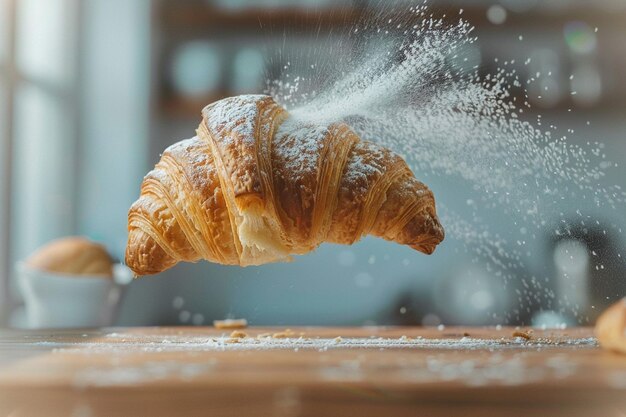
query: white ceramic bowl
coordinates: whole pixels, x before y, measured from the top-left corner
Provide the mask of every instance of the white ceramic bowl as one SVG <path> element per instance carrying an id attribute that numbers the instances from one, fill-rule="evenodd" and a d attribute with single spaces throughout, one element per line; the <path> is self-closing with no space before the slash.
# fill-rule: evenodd
<path id="1" fill-rule="evenodd" d="M 126 266 L 119 264 L 114 265 L 114 279 L 95 276 L 79 276 L 67 275 L 42 271 L 20 262 L 16 264 L 18 284 L 25 301 L 27 325 L 32 328 L 100 327 L 112 325 L 123 294 L 124 286 L 132 280 L 132 273 Z"/>

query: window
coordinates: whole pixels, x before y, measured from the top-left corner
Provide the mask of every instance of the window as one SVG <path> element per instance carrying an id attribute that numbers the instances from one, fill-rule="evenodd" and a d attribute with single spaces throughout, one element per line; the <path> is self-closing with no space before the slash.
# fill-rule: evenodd
<path id="1" fill-rule="evenodd" d="M 21 0 L 17 2 L 16 19 L 16 59 L 18 69 L 21 75 L 27 78 L 47 82 L 57 87 L 65 84 L 73 74 L 74 64 L 71 59 L 74 52 L 72 43 L 74 20 L 72 14 L 76 14 L 76 6 L 72 0 L 47 0 L 43 2 L 39 0 Z"/>
<path id="2" fill-rule="evenodd" d="M 22 259 L 43 243 L 60 236 L 72 232 L 73 182 L 74 177 L 73 173 L 74 147 L 72 142 L 71 121 L 70 111 L 60 98 L 33 84 L 22 81 L 16 90 L 14 106 L 14 125 L 13 166 L 11 190 L 12 217 L 11 226 L 12 245 L 11 249 L 13 260 Z"/>
<path id="3" fill-rule="evenodd" d="M 10 306 L 8 302 L 17 295 L 11 283 L 12 267 L 17 260 L 22 259 L 39 246 L 51 239 L 74 232 L 74 218 L 76 131 L 76 47 L 79 0 L 0 0 L 0 127 L 0 156 L 2 171 L 0 182 L 0 285 L 0 301 L 4 309 L 0 314 L 0 320 L 5 321 Z"/>
<path id="4" fill-rule="evenodd" d="M 9 111 L 9 89 L 11 72 L 10 65 L 12 61 L 10 56 L 11 34 L 10 16 L 12 11 L 12 0 L 0 0 L 0 325 L 4 323 L 8 310 L 8 284 L 9 266 L 8 253 L 9 253 L 7 228 L 9 223 L 8 219 L 9 213 L 8 207 L 9 201 L 10 148 L 9 137 L 11 129 Z"/>
<path id="5" fill-rule="evenodd" d="M 67 235 L 82 234 L 101 242 L 117 257 L 123 255 L 126 237 L 126 215 L 128 208 L 137 196 L 141 179 L 146 171 L 146 154 L 149 120 L 150 22 L 151 1 L 97 0 L 85 2 L 78 0 L 0 0 L 0 324 L 23 325 L 20 310 L 16 305 L 20 298 L 13 277 L 13 265 L 50 240 Z"/>
<path id="6" fill-rule="evenodd" d="M 4 68 L 6 64 L 7 58 L 9 51 L 9 35 L 10 27 L 9 23 L 10 7 L 10 0 L 0 0 L 0 67 Z"/>

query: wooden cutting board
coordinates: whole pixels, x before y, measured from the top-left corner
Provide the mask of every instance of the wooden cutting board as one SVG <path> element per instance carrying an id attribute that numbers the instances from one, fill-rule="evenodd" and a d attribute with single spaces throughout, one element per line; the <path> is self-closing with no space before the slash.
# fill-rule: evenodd
<path id="1" fill-rule="evenodd" d="M 285 333 L 285 328 L 256 328 L 243 330 L 248 337 L 231 339 L 230 332 L 206 327 L 174 327 L 170 328 L 119 328 L 94 330 L 0 331 L 0 416 L 233 416 L 447 416 L 461 414 L 465 417 L 514 416 L 626 416 L 626 357 L 601 350 L 587 327 L 554 331 L 534 331 L 529 338 L 515 337 L 513 328 L 424 328 L 402 327 L 330 328 L 295 328 Z"/>

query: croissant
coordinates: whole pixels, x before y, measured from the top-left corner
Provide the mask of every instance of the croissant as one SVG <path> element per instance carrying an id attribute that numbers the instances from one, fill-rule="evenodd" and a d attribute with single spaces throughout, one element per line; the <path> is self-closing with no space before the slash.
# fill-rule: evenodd
<path id="1" fill-rule="evenodd" d="M 403 159 L 389 150 L 363 140 L 345 122 L 322 125 L 307 122 L 292 116 L 268 95 L 244 95 L 221 100 L 204 107 L 197 135 L 168 147 L 153 170 L 144 178 L 139 199 L 131 206 L 128 218 L 129 237 L 126 252 L 126 264 L 138 275 L 155 274 L 170 268 L 180 261 L 195 262 L 201 259 L 222 264 L 247 266 L 289 260 L 291 255 L 309 253 L 323 242 L 351 244 L 368 234 L 409 246 L 430 255 L 445 236 L 436 214 L 433 193 L 417 180 Z"/>
<path id="2" fill-rule="evenodd" d="M 620 352 L 626 354 L 626 297 L 612 305 L 605 311 L 601 314 L 596 323 L 595 329 L 595 333 L 599 343 L 602 347 L 616 352 Z"/>

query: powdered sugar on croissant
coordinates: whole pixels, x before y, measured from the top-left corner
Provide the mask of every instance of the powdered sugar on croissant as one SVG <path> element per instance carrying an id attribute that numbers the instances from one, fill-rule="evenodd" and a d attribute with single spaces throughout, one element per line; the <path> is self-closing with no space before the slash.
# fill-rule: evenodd
<path id="1" fill-rule="evenodd" d="M 406 245 L 425 253 L 432 253 L 445 236 L 437 217 L 432 192 L 416 178 L 402 158 L 387 149 L 360 139 L 346 124 L 338 123 L 322 126 L 297 120 L 267 95 L 246 95 L 224 99 L 205 107 L 196 137 L 179 142 L 165 150 L 159 163 L 143 180 L 140 197 L 132 206 L 129 213 L 129 238 L 126 253 L 126 263 L 138 275 L 156 274 L 182 261 L 194 262 L 203 259 L 213 262 L 246 266 L 289 260 L 291 255 L 308 253 L 324 241 L 351 244 L 368 234 Z"/>

